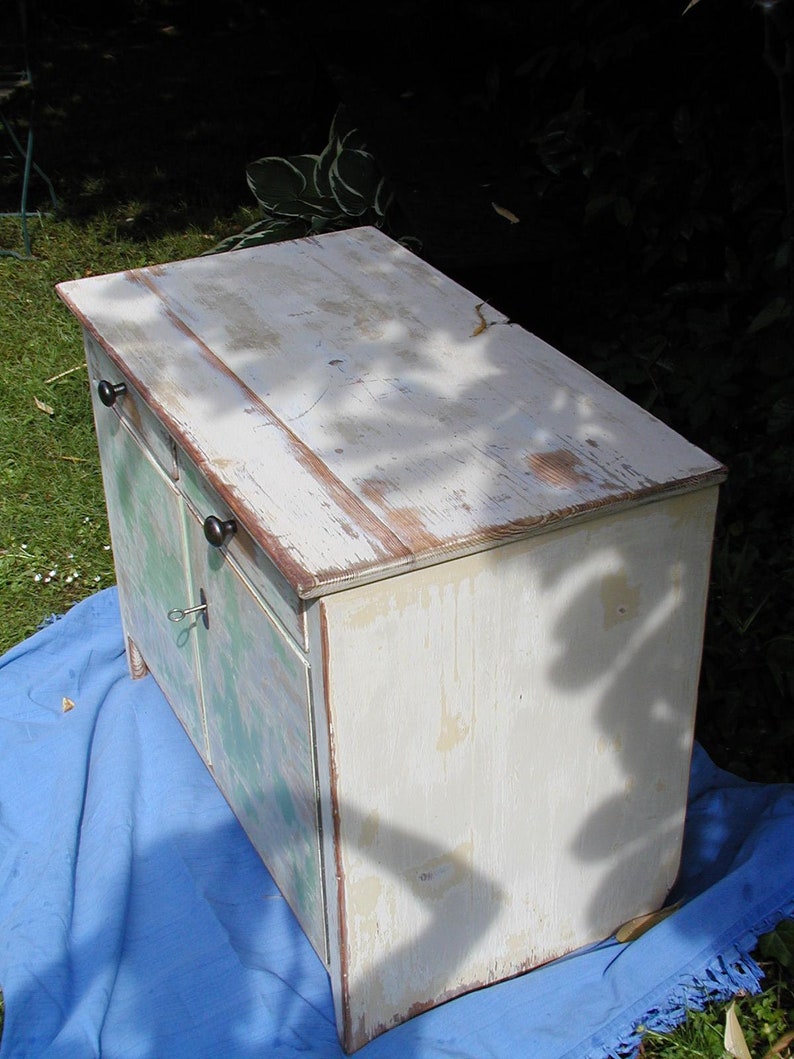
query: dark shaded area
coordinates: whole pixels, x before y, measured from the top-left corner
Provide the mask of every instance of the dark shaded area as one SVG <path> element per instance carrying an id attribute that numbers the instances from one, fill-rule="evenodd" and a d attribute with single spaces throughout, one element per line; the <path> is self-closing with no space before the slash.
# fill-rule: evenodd
<path id="1" fill-rule="evenodd" d="M 37 99 L 36 158 L 55 183 L 66 214 L 78 217 L 101 211 L 129 215 L 144 234 L 202 219 L 249 203 L 243 166 L 265 148 L 276 154 L 300 149 L 324 134 L 333 107 L 316 98 L 317 67 L 304 45 L 293 38 L 292 29 L 257 5 L 231 2 L 217 7 L 162 2 L 101 4 L 89 2 L 61 5 L 42 3 L 30 10 Z M 13 174 L 4 173 L 8 185 Z"/>
<path id="2" fill-rule="evenodd" d="M 43 0 L 35 13 L 39 117 L 37 159 L 54 180 L 66 212 L 79 217 L 106 210 L 128 229 L 146 234 L 253 203 L 245 185 L 244 164 L 260 156 L 321 150 L 336 103 L 346 101 L 396 194 L 391 232 L 419 239 L 424 257 L 600 375 L 729 466 L 720 512 L 700 702 L 700 736 L 720 765 L 757 779 L 793 778 L 794 610 L 791 507 L 794 458 L 794 375 L 790 328 L 790 260 L 777 81 L 764 58 L 764 15 L 746 0 L 702 0 L 684 17 L 674 0 L 653 0 L 639 7 L 612 0 L 424 4 L 406 0 L 367 7 L 297 3 L 277 11 L 243 0 L 205 8 L 167 0 L 131 0 L 114 6 L 83 0 L 65 7 Z M 520 219 L 513 224 L 493 203 Z"/>

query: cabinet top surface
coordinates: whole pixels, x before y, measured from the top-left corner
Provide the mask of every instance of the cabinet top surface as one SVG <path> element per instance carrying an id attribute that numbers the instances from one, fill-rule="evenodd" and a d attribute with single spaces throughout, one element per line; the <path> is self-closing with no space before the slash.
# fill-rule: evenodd
<path id="1" fill-rule="evenodd" d="M 720 464 L 586 371 L 376 230 L 360 229 L 59 284 L 58 293 L 145 399 L 303 598 L 540 532 L 592 514 L 715 483 L 725 475 Z"/>

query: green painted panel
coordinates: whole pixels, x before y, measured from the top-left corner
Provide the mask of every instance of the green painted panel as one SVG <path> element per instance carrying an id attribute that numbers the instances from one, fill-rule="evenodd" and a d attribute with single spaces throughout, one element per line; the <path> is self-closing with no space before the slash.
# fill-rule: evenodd
<path id="1" fill-rule="evenodd" d="M 200 694 L 195 676 L 196 618 L 187 618 L 177 625 L 167 619 L 168 610 L 192 604 L 184 566 L 184 505 L 176 489 L 122 423 L 117 413 L 95 402 L 95 413 L 123 621 L 126 632 L 133 640 L 196 747 L 206 757 L 206 747 Z"/>
<path id="2" fill-rule="evenodd" d="M 308 670 L 306 662 L 268 615 L 228 559 L 206 544 L 200 523 L 188 515 L 188 545 L 194 594 L 203 588 L 208 600 L 209 629 L 198 628 L 199 655 L 212 769 L 218 783 L 316 949 L 325 958 L 325 930 L 322 895 L 315 775 L 309 713 Z"/>

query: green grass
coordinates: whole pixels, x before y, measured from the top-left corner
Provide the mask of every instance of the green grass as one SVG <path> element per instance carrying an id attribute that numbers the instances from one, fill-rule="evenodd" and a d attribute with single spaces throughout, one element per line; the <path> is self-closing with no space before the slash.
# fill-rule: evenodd
<path id="1" fill-rule="evenodd" d="M 142 241 L 128 232 L 129 204 L 121 213 L 99 214 L 84 223 L 46 218 L 32 224 L 34 260 L 0 257 L 0 500 L 0 600 L 5 618 L 0 626 L 0 655 L 33 633 L 48 616 L 65 612 L 74 602 L 116 582 L 79 325 L 53 290 L 59 281 L 198 255 L 252 219 L 244 209 L 235 217 L 210 217 L 202 227 L 188 226 Z M 22 250 L 18 224 L 10 219 L 0 219 L 0 248 Z M 2 1032 L 4 1001 L 0 991 L 0 1036 Z"/>
<path id="2" fill-rule="evenodd" d="M 792 1032 L 794 1025 L 794 996 L 790 980 L 786 980 L 779 964 L 772 963 L 764 965 L 769 982 L 767 988 L 758 995 L 738 998 L 735 1003 L 735 1012 L 752 1059 L 770 1059 L 774 1056 L 785 1059 L 793 1055 Z M 689 1011 L 684 1023 L 672 1034 L 664 1034 L 648 1031 L 644 1037 L 640 1054 L 646 1059 L 722 1059 L 726 1054 L 724 1045 L 727 1004 L 710 1004 L 702 1011 Z"/>
<path id="3" fill-rule="evenodd" d="M 3 310 L 0 332 L 0 597 L 5 618 L 0 629 L 0 654 L 33 632 L 50 613 L 61 613 L 79 599 L 114 582 L 112 559 L 79 325 L 53 290 L 58 281 L 199 255 L 246 218 L 211 220 L 206 228 L 190 227 L 141 242 L 125 233 L 124 222 L 102 214 L 85 223 L 47 218 L 33 224 L 34 261 L 0 258 L 0 304 Z M 0 221 L 0 247 L 16 247 L 19 229 L 13 220 Z"/>

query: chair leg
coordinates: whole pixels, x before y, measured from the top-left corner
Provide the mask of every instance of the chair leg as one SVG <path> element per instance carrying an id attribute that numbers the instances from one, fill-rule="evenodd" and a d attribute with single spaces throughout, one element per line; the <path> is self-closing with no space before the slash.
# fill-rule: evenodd
<path id="1" fill-rule="evenodd" d="M 27 222 L 27 206 L 29 185 L 32 162 L 33 136 L 33 129 L 31 124 L 28 129 L 27 144 L 27 149 L 24 156 L 24 165 L 23 182 L 20 206 L 20 215 L 24 249 L 27 258 L 32 258 L 30 237 Z"/>
<path id="2" fill-rule="evenodd" d="M 27 207 L 31 172 L 34 171 L 46 182 L 53 208 L 57 208 L 58 203 L 52 183 L 43 171 L 33 160 L 33 127 L 32 116 L 28 129 L 26 147 L 22 145 L 9 123 L 5 119 L 0 113 L 0 120 L 14 147 L 24 162 L 22 190 L 19 212 L 6 216 L 16 216 L 20 218 L 24 250 L 24 254 L 8 250 L 0 249 L 0 256 L 11 256 L 21 259 L 32 259 L 31 243 L 27 220 L 29 215 Z"/>

